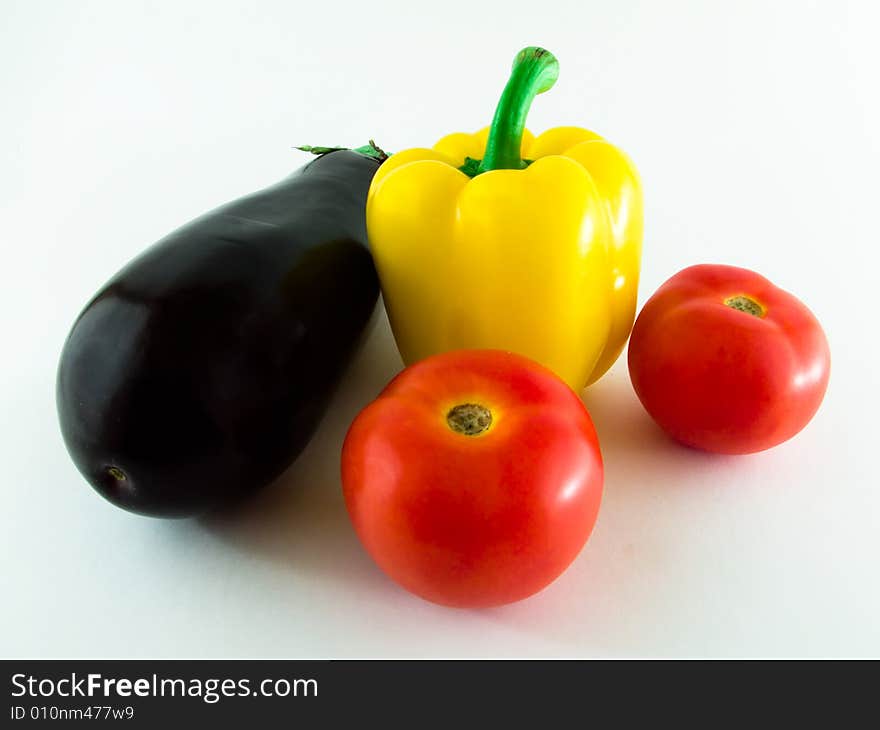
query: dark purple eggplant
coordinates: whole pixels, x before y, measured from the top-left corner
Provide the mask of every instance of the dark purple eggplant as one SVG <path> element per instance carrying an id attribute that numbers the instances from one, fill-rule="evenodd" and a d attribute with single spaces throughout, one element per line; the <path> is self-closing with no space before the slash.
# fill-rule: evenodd
<path id="1" fill-rule="evenodd" d="M 57 376 L 57 405 L 63 439 L 77 468 L 100 494 L 119 507 L 145 515 L 175 517 L 196 515 L 261 488 L 275 478 L 298 456 L 313 434 L 363 334 L 377 300 L 379 285 L 366 238 L 365 205 L 368 188 L 381 160 L 351 149 L 325 153 L 277 184 L 223 206 L 187 224 L 155 244 L 113 276 L 78 316 L 64 345 Z"/>

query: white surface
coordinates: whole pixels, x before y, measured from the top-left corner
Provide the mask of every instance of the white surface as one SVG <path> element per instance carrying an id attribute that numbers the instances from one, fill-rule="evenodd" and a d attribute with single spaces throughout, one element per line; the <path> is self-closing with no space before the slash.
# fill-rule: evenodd
<path id="1" fill-rule="evenodd" d="M 0 656 L 805 656 L 880 655 L 880 490 L 878 477 L 877 197 L 880 160 L 875 2 L 685 2 L 445 3 L 424 11 L 414 3 L 256 3 L 0 2 L 0 213 L 3 253 L 0 540 Z M 347 424 L 401 366 L 382 317 L 312 444 L 290 473 L 234 519 L 166 522 L 129 515 L 102 501 L 76 472 L 62 445 L 54 409 L 54 375 L 61 344 L 78 310 L 112 273 L 148 244 L 198 213 L 276 180 L 305 161 L 292 144 L 363 144 L 370 135 L 390 150 L 431 144 L 448 131 L 476 129 L 489 121 L 515 51 L 532 43 L 555 51 L 563 69 L 557 87 L 536 101 L 529 123 L 533 131 L 564 123 L 591 126 L 625 148 L 641 168 L 648 203 L 642 301 L 666 278 L 691 262 L 725 262 L 754 268 L 803 298 L 826 326 L 833 353 L 832 379 L 824 407 L 802 435 L 775 450 L 751 457 L 718 458 L 679 448 L 660 434 L 636 401 L 623 362 L 585 396 L 601 437 L 607 468 L 606 494 L 595 534 L 577 561 L 549 590 L 521 604 L 478 613 L 443 609 L 411 597 L 382 576 L 360 548 L 345 516 L 337 475 L 338 453 Z"/>

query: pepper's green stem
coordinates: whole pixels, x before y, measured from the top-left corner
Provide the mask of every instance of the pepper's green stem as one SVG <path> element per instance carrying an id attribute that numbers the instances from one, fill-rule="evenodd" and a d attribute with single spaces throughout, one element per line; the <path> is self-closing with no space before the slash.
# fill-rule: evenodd
<path id="1" fill-rule="evenodd" d="M 548 91 L 559 77 L 559 62 L 549 51 L 539 47 L 527 47 L 518 53 L 513 64 L 512 72 L 498 103 L 488 137 L 485 154 L 476 174 L 496 169 L 523 169 L 528 165 L 521 157 L 522 138 L 529 109 L 536 95 Z"/>

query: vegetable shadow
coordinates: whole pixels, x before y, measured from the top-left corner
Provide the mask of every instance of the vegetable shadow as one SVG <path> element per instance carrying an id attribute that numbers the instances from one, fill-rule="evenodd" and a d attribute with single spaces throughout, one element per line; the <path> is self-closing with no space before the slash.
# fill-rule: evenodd
<path id="1" fill-rule="evenodd" d="M 347 429 L 358 412 L 377 396 L 387 383 L 403 367 L 380 302 L 362 347 L 345 374 L 315 435 L 300 456 L 278 479 L 256 494 L 224 510 L 201 518 L 201 525 L 213 536 L 239 550 L 276 562 L 297 573 L 303 572 L 363 587 L 376 586 L 387 588 L 387 581 L 362 548 L 350 524 L 343 499 L 340 478 L 340 452 Z"/>
<path id="2" fill-rule="evenodd" d="M 633 392 L 623 359 L 599 382 L 581 395 L 598 431 L 605 467 L 605 490 L 597 526 L 583 551 L 563 575 L 541 593 L 518 603 L 491 609 L 444 609 L 411 596 L 387 579 L 364 551 L 350 524 L 341 491 L 339 460 L 343 439 L 352 420 L 403 367 L 381 306 L 363 346 L 345 376 L 318 431 L 297 461 L 276 481 L 250 499 L 200 520 L 200 525 L 215 538 L 239 551 L 277 563 L 289 571 L 348 586 L 360 595 L 372 594 L 380 604 L 412 601 L 413 616 L 432 616 L 443 625 L 460 622 L 497 625 L 524 637 L 523 652 L 518 651 L 515 640 L 506 647 L 505 656 L 525 656 L 534 653 L 535 639 L 559 656 L 643 655 L 635 635 L 631 645 L 620 645 L 621 612 L 631 612 L 624 622 L 637 627 L 644 612 L 666 605 L 678 582 L 687 578 L 675 569 L 681 552 L 688 549 L 656 524 L 655 516 L 665 502 L 704 493 L 715 469 L 724 468 L 730 457 L 720 457 L 685 448 L 668 438 L 647 415 Z M 482 656 L 486 654 L 477 644 L 460 656 Z M 412 647 L 412 655 L 424 655 L 417 640 Z M 422 647 L 429 655 L 436 650 Z"/>

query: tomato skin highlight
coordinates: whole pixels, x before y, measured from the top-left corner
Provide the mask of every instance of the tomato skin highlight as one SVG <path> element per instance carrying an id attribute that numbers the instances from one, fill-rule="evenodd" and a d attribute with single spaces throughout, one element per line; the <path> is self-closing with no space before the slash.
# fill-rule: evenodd
<path id="1" fill-rule="evenodd" d="M 816 413 L 826 392 L 830 369 L 830 353 L 826 337 L 817 319 L 800 300 L 748 269 L 719 265 L 696 265 L 683 270 L 665 282 L 645 304 L 632 331 L 627 359 L 633 387 L 648 413 L 669 435 L 688 446 L 722 454 L 745 454 L 765 450 L 786 441 L 803 429 Z"/>
<path id="2" fill-rule="evenodd" d="M 342 454 L 342 478 L 345 501 L 355 530 L 370 555 L 390 577 L 410 591 L 432 602 L 455 607 L 485 607 L 518 601 L 541 590 L 562 573 L 582 549 L 596 521 L 602 492 L 603 464 L 593 421 L 577 395 L 551 371 L 524 357 L 496 350 L 451 351 L 422 360 L 400 373 L 375 400 L 358 415 L 346 436 Z M 480 404 L 491 412 L 492 422 L 484 432 L 472 436 L 454 431 L 446 419 L 451 409 L 460 404 Z"/>

